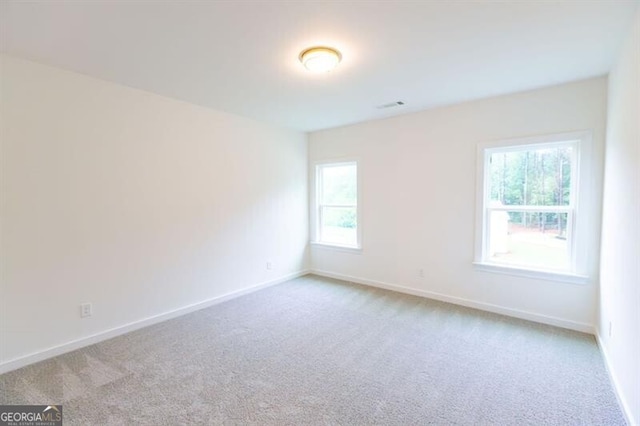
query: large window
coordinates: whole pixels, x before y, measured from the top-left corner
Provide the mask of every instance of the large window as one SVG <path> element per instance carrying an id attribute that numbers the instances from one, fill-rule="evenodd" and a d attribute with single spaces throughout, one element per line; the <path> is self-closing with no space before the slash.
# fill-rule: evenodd
<path id="1" fill-rule="evenodd" d="M 578 224 L 584 212 L 578 211 L 580 149 L 587 136 L 583 133 L 517 141 L 509 141 L 481 147 L 479 152 L 481 188 L 481 200 L 479 224 L 480 230 L 475 263 L 500 267 L 564 274 L 577 274 L 579 259 L 577 244 L 582 228 Z"/>
<path id="2" fill-rule="evenodd" d="M 316 185 L 315 192 L 316 198 L 315 209 L 315 242 L 330 245 L 355 248 L 359 248 L 358 215 L 358 171 L 356 162 L 341 162 L 337 163 L 320 164 L 316 166 Z"/>

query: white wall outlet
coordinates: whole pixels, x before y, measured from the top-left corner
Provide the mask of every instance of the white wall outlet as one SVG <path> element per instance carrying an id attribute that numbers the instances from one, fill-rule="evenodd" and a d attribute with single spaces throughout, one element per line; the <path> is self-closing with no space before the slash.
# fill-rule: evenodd
<path id="1" fill-rule="evenodd" d="M 612 322 L 610 321 L 609 320 L 608 336 L 611 337 L 612 335 Z"/>
<path id="2" fill-rule="evenodd" d="M 81 315 L 82 318 L 92 317 L 92 304 L 90 303 L 84 303 L 80 305 Z"/>
<path id="3" fill-rule="evenodd" d="M 269 260 L 266 264 L 266 269 L 268 270 L 272 270 L 273 268 L 273 263 L 270 261 Z"/>
<path id="4" fill-rule="evenodd" d="M 418 271 L 418 275 L 420 278 L 424 278 L 425 274 L 424 273 L 424 269 L 419 269 Z"/>

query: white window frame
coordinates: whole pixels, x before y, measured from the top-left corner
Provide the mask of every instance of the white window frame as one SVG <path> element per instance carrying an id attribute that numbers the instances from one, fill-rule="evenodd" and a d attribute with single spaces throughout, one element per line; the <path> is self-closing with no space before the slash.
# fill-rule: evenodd
<path id="1" fill-rule="evenodd" d="M 361 187 L 361 169 L 360 162 L 356 159 L 351 158 L 347 159 L 338 159 L 314 162 L 312 168 L 311 203 L 310 216 L 311 230 L 311 245 L 328 248 L 344 251 L 362 252 L 362 240 Z M 321 197 L 322 177 L 321 170 L 325 167 L 348 166 L 351 165 L 356 165 L 356 205 L 336 205 L 332 204 L 328 205 L 321 204 Z M 356 207 L 356 245 L 343 245 L 335 243 L 322 241 L 321 230 L 322 207 Z"/>
<path id="2" fill-rule="evenodd" d="M 586 245 L 591 212 L 587 211 L 589 192 L 586 187 L 590 171 L 592 137 L 591 132 L 582 131 L 498 141 L 479 144 L 477 154 L 477 192 L 475 258 L 474 262 L 475 270 L 578 284 L 589 283 L 588 268 L 589 249 Z M 570 202 L 568 206 L 491 206 L 489 163 L 491 155 L 497 153 L 542 149 L 562 146 L 572 146 L 572 152 Z M 504 264 L 489 260 L 489 248 L 490 216 L 492 211 L 524 211 L 567 213 L 567 222 L 569 266 L 568 270 L 559 270 Z"/>

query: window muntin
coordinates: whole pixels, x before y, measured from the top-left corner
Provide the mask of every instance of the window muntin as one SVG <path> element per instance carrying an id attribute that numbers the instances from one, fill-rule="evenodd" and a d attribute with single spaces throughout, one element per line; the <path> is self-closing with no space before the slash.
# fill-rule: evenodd
<path id="1" fill-rule="evenodd" d="M 485 170 L 483 220 L 484 224 L 482 261 L 491 264 L 539 270 L 566 272 L 575 272 L 575 257 L 574 242 L 577 189 L 577 164 L 579 141 L 559 141 L 550 143 L 518 145 L 484 149 Z"/>
<path id="2" fill-rule="evenodd" d="M 321 164 L 316 166 L 316 242 L 331 245 L 356 248 L 359 246 L 358 229 L 358 174 L 356 162 L 339 162 L 341 163 Z"/>

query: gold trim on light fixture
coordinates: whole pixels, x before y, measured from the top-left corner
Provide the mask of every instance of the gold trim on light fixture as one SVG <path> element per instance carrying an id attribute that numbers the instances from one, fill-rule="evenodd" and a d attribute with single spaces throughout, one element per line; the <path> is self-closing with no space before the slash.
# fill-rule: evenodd
<path id="1" fill-rule="evenodd" d="M 338 50 L 329 47 L 317 46 L 305 50 L 300 53 L 299 58 L 300 62 L 310 71 L 315 72 L 327 72 L 335 68 L 340 63 L 342 56 Z"/>

